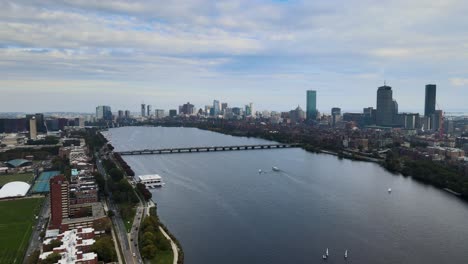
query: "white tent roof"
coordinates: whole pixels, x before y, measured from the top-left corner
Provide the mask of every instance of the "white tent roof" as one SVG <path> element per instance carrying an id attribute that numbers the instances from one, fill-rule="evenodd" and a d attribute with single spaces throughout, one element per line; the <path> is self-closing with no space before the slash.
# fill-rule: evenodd
<path id="1" fill-rule="evenodd" d="M 0 198 L 12 197 L 21 196 L 25 196 L 28 191 L 30 187 L 30 185 L 24 182 L 16 181 L 5 184 L 0 190 Z"/>

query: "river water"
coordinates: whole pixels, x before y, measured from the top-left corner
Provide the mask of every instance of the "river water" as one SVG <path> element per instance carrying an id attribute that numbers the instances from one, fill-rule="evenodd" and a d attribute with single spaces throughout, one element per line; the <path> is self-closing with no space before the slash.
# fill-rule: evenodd
<path id="1" fill-rule="evenodd" d="M 294 263 L 298 264 L 323 263 L 322 256 L 328 247 L 330 256 L 326 263 L 373 263 L 377 264 L 414 263 L 434 264 L 447 263 L 468 263 L 468 204 L 448 193 L 401 176 L 390 174 L 374 163 L 342 160 L 330 155 L 309 153 L 299 148 L 262 150 L 134 156 L 123 156 L 137 175 L 158 173 L 163 177 L 164 187 L 152 190 L 153 200 L 157 203 L 160 218 L 180 241 L 184 249 L 186 264 L 248 263 L 271 264 Z M 229 145 L 269 143 L 260 139 L 234 137 L 190 128 L 124 127 L 110 130 L 109 136 L 116 151 L 171 147 Z M 275 165 L 282 170 L 276 173 L 270 169 Z M 347 261 L 343 257 L 345 249 L 349 251 Z M 259 174 L 259 168 L 266 172 Z"/>

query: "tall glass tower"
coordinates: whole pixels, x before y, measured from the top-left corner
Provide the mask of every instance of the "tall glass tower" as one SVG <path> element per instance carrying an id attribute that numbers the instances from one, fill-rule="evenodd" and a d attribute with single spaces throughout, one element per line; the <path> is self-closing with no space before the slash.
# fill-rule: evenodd
<path id="1" fill-rule="evenodd" d="M 316 94 L 316 91 L 314 90 L 307 90 L 307 97 L 306 114 L 307 120 L 315 120 L 317 116 Z"/>
<path id="2" fill-rule="evenodd" d="M 385 85 L 378 88 L 377 93 L 377 100 L 376 121 L 377 125 L 382 126 L 393 126 L 393 118 L 395 111 L 395 104 L 392 97 L 392 87 Z"/>
<path id="3" fill-rule="evenodd" d="M 430 117 L 431 115 L 435 113 L 436 99 L 436 85 L 434 84 L 427 84 L 425 87 L 425 109 L 424 114 L 426 117 Z"/>

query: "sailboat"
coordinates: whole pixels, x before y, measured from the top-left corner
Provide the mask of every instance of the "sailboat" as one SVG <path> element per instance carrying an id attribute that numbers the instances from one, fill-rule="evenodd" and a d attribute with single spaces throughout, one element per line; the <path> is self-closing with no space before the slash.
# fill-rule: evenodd
<path id="1" fill-rule="evenodd" d="M 323 259 L 327 259 L 329 255 L 328 249 L 327 247 L 326 252 L 322 257 Z"/>
<path id="2" fill-rule="evenodd" d="M 344 258 L 347 259 L 348 255 L 348 251 L 346 250 L 345 249 Z"/>

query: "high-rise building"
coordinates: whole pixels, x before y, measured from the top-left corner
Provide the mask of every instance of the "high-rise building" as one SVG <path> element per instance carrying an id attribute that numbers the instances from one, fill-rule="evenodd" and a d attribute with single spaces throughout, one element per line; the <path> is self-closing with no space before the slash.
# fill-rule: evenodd
<path id="1" fill-rule="evenodd" d="M 368 108 L 363 108 L 364 120 L 364 125 L 370 125 L 375 124 L 375 109 L 372 107 L 366 107 Z"/>
<path id="2" fill-rule="evenodd" d="M 125 118 L 130 118 L 130 111 L 129 110 L 125 110 Z"/>
<path id="3" fill-rule="evenodd" d="M 50 179 L 50 218 L 49 229 L 59 229 L 63 219 L 68 218 L 69 216 L 69 183 L 63 175 L 59 175 Z"/>
<path id="4" fill-rule="evenodd" d="M 194 112 L 194 105 L 189 102 L 186 102 L 188 103 L 182 105 L 179 112 L 181 113 L 179 114 L 192 115 Z"/>
<path id="5" fill-rule="evenodd" d="M 291 110 L 289 113 L 290 119 L 292 123 L 299 123 L 304 121 L 305 119 L 305 113 L 299 105 L 295 110 Z"/>
<path id="6" fill-rule="evenodd" d="M 340 121 L 341 117 L 341 109 L 337 107 L 335 107 L 331 109 L 332 121 L 332 123 L 331 121 L 333 128 L 336 124 L 336 123 Z"/>
<path id="7" fill-rule="evenodd" d="M 228 107 L 228 103 L 222 103 L 221 106 L 221 111 L 224 113 Z"/>
<path id="8" fill-rule="evenodd" d="M 219 115 L 221 111 L 220 102 L 218 100 L 214 100 L 213 103 L 213 111 L 215 116 Z"/>
<path id="9" fill-rule="evenodd" d="M 378 88 L 377 93 L 377 103 L 376 120 L 376 124 L 380 126 L 392 126 L 393 124 L 394 111 L 395 105 L 393 101 L 392 94 L 392 87 L 385 85 Z"/>
<path id="10" fill-rule="evenodd" d="M 164 118 L 164 110 L 162 109 L 156 109 L 155 112 L 155 118 L 158 119 Z"/>
<path id="11" fill-rule="evenodd" d="M 145 104 L 141 104 L 141 115 L 143 118 L 146 114 L 146 105 Z"/>
<path id="12" fill-rule="evenodd" d="M 118 117 L 119 119 L 123 119 L 124 117 L 124 111 L 122 110 L 118 110 Z"/>
<path id="13" fill-rule="evenodd" d="M 169 112 L 169 116 L 172 117 L 176 117 L 177 115 L 177 110 L 175 109 L 170 109 Z"/>
<path id="14" fill-rule="evenodd" d="M 436 85 L 434 84 L 427 84 L 425 87 L 425 109 L 424 114 L 426 117 L 430 117 L 435 113 L 436 107 Z"/>
<path id="15" fill-rule="evenodd" d="M 245 112 L 245 117 L 253 115 L 252 114 L 252 110 L 250 105 L 245 105 L 245 109 L 244 114 Z"/>
<path id="16" fill-rule="evenodd" d="M 256 115 L 256 114 L 253 103 L 251 103 L 253 102 L 249 103 L 250 112 L 250 116 L 254 117 L 255 119 Z"/>
<path id="17" fill-rule="evenodd" d="M 316 95 L 317 94 L 315 90 L 308 90 L 306 93 L 307 97 L 306 114 L 307 120 L 316 120 L 317 116 L 317 112 Z"/>
<path id="18" fill-rule="evenodd" d="M 99 120 L 106 120 L 110 121 L 112 120 L 112 116 L 111 107 L 109 106 L 100 106 L 96 107 L 96 119 Z"/>
<path id="19" fill-rule="evenodd" d="M 431 116 L 431 122 L 432 126 L 431 129 L 435 131 L 440 131 L 443 127 L 443 111 L 441 110 L 435 110 L 435 111 Z"/>
<path id="20" fill-rule="evenodd" d="M 147 116 L 150 117 L 151 116 L 152 106 L 151 105 L 147 105 Z"/>
<path id="21" fill-rule="evenodd" d="M 34 116 L 30 119 L 29 120 L 29 131 L 30 139 L 34 140 L 37 139 L 37 125 L 35 116 Z"/>

